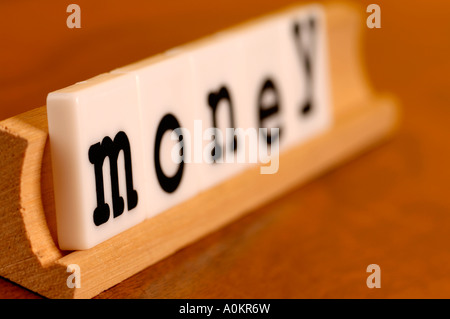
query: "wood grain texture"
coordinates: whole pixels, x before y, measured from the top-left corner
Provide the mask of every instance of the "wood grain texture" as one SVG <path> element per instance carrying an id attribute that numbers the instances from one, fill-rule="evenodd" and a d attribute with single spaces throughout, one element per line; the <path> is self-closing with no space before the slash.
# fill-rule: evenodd
<path id="1" fill-rule="evenodd" d="M 389 89 L 400 96 L 404 106 L 404 116 L 400 130 L 392 141 L 285 195 L 240 220 L 196 243 L 101 294 L 98 298 L 195 297 L 283 297 L 289 298 L 346 297 L 449 297 L 450 287 L 446 266 L 450 258 L 447 247 L 450 203 L 447 194 L 449 153 L 443 145 L 447 144 L 449 114 L 447 106 L 449 99 L 446 76 L 450 70 L 448 42 L 442 40 L 449 34 L 450 26 L 446 19 L 447 5 L 440 1 L 380 1 L 383 21 L 381 30 L 366 30 L 363 45 L 366 64 L 376 89 Z M 142 21 L 123 29 L 116 38 L 119 43 L 133 43 L 132 50 L 118 50 L 115 56 L 97 57 L 115 45 L 106 35 L 103 40 L 111 43 L 105 48 L 101 40 L 90 44 L 97 50 L 94 55 L 77 54 L 61 45 L 59 67 L 47 66 L 58 57 L 48 58 L 53 35 L 68 30 L 57 30 L 58 12 L 65 9 L 48 9 L 53 14 L 48 20 L 52 27 L 27 28 L 24 17 L 12 16 L 1 21 L 9 26 L 0 31 L 15 30 L 2 37 L 8 43 L 17 43 L 17 50 L 2 51 L 4 67 L 0 114 L 6 118 L 45 103 L 45 96 L 50 91 L 144 57 L 138 48 L 145 46 L 155 53 L 242 20 L 277 8 L 290 1 L 271 2 L 229 1 L 225 4 L 221 1 L 204 5 L 207 9 L 216 5 L 224 14 L 212 19 L 206 11 L 195 11 L 196 2 L 191 6 L 181 4 L 173 16 L 162 3 L 149 24 L 159 25 L 164 35 L 151 43 L 137 44 L 136 39 L 145 32 Z M 382 268 L 382 289 L 367 290 L 365 267 L 375 261 Z M 6 281 L 0 280 L 1 297 L 36 297 L 32 293 Z M 122 12 L 112 5 L 110 24 L 124 22 L 116 16 L 131 14 L 121 5 Z M 177 21 L 186 22 L 188 14 L 200 21 L 175 33 Z M 33 11 L 22 2 L 9 5 L 13 13 Z M 103 24 L 110 17 L 106 14 L 103 19 L 91 13 L 91 18 Z M 34 42 L 34 53 L 24 48 Z M 358 1 L 363 12 L 368 2 Z M 114 62 L 115 58 L 129 61 Z M 87 48 L 81 45 L 77 50 Z"/>

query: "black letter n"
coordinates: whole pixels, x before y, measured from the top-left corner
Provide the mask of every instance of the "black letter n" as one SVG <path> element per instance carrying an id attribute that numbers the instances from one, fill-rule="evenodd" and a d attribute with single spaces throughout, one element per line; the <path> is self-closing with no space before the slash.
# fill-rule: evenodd
<path id="1" fill-rule="evenodd" d="M 235 128 L 234 122 L 233 109 L 232 101 L 228 89 L 223 85 L 217 93 L 211 92 L 208 96 L 208 103 L 212 110 L 212 115 L 213 125 L 216 131 L 218 130 L 217 125 L 218 125 L 217 116 L 217 111 L 218 105 L 221 100 L 225 100 L 228 101 L 229 109 L 230 127 Z M 218 141 L 216 136 L 215 139 L 215 145 L 211 153 L 214 162 L 212 163 L 216 163 L 216 160 L 221 157 L 223 152 L 222 147 Z M 230 143 L 230 148 L 225 150 L 229 153 L 229 150 L 236 152 L 237 148 L 237 140 L 235 135 L 234 138 Z"/>
<path id="2" fill-rule="evenodd" d="M 94 165 L 96 186 L 97 206 L 93 213 L 93 219 L 96 227 L 108 221 L 110 214 L 109 204 L 105 203 L 104 193 L 103 164 L 106 157 L 109 157 L 110 165 L 110 175 L 113 206 L 113 214 L 114 218 L 121 215 L 124 209 L 124 201 L 119 192 L 118 169 L 117 164 L 119 152 L 123 150 L 126 181 L 127 199 L 127 206 L 129 211 L 137 206 L 138 199 L 138 195 L 136 191 L 133 187 L 132 168 L 130 146 L 129 141 L 125 132 L 121 131 L 116 134 L 113 142 L 110 137 L 105 137 L 101 143 L 97 143 L 91 146 L 88 153 L 89 161 Z"/>

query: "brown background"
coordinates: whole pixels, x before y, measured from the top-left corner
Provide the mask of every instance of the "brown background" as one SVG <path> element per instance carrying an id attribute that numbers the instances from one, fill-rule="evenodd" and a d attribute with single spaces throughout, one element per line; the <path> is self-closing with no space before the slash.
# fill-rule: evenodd
<path id="1" fill-rule="evenodd" d="M 374 2 L 381 6 L 382 29 L 364 29 L 363 51 L 369 76 L 376 90 L 396 93 L 402 104 L 403 117 L 399 131 L 390 141 L 255 211 L 238 221 L 209 236 L 101 294 L 100 298 L 450 298 L 450 172 L 447 167 L 450 162 L 449 140 L 450 112 L 450 61 L 450 21 L 448 17 L 450 6 L 443 1 L 378 1 L 355 1 L 364 16 L 367 5 Z M 207 1 L 203 0 L 150 2 L 141 0 L 113 1 L 9 1 L 0 2 L 0 120 L 45 104 L 46 96 L 49 92 L 138 60 L 280 8 L 295 1 L 245 0 Z M 34 298 L 39 296 L 0 278 L 0 298 Z M 67 29 L 66 24 L 66 7 L 74 2 L 81 6 L 81 29 Z M 366 266 L 373 263 L 381 266 L 381 289 L 369 289 L 366 285 Z"/>

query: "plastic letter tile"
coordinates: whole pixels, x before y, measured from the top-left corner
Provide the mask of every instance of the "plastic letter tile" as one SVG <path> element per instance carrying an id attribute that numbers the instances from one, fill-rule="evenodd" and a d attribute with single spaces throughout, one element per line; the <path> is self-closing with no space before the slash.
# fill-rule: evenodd
<path id="1" fill-rule="evenodd" d="M 136 80 L 133 75 L 121 75 L 103 74 L 92 79 L 49 94 L 47 100 L 47 107 L 53 168 L 58 240 L 59 247 L 64 250 L 74 250 L 87 249 L 129 228 L 145 219 L 147 200 L 152 197 L 147 192 L 144 177 L 140 116 Z"/>
<path id="2" fill-rule="evenodd" d="M 249 89 L 252 98 L 250 105 L 257 108 L 259 112 L 257 127 L 268 128 L 279 128 L 279 138 L 281 151 L 312 137 L 316 134 L 329 127 L 331 118 L 331 109 L 329 105 L 328 71 L 325 49 L 324 16 L 319 6 L 310 6 L 303 9 L 277 15 L 260 23 L 254 24 L 247 33 L 246 46 Z"/>
<path id="3" fill-rule="evenodd" d="M 285 101 L 286 145 L 298 144 L 312 138 L 317 134 L 330 127 L 332 118 L 330 102 L 329 81 L 329 75 L 325 31 L 325 17 L 320 5 L 313 5 L 299 10 L 294 10 L 283 19 L 282 30 L 280 37 L 282 44 L 283 77 L 285 81 L 286 89 Z"/>
<path id="4" fill-rule="evenodd" d="M 245 32 L 245 40 L 246 62 L 248 85 L 249 105 L 254 115 L 253 119 L 255 127 L 260 128 L 267 129 L 267 132 L 262 134 L 259 144 L 277 140 L 280 140 L 280 148 L 282 148 L 286 139 L 286 131 L 287 127 L 286 118 L 286 79 L 283 74 L 282 47 L 282 42 L 279 37 L 284 20 L 277 16 L 251 25 Z M 278 128 L 280 132 L 272 132 L 271 128 Z"/>
<path id="5" fill-rule="evenodd" d="M 253 127 L 252 117 L 256 117 L 256 112 L 250 108 L 248 86 L 246 75 L 245 54 L 242 33 L 232 32 L 234 33 L 223 33 L 210 38 L 205 45 L 194 49 L 190 54 L 194 79 L 194 100 L 196 111 L 197 124 L 201 124 L 203 134 L 202 149 L 201 155 L 197 150 L 196 155 L 202 159 L 201 180 L 201 189 L 205 190 L 218 184 L 249 167 L 249 164 L 241 163 L 249 160 L 244 157 L 239 157 L 238 153 L 245 155 L 250 140 L 244 139 L 247 128 Z M 238 128 L 242 133 L 236 132 Z"/>
<path id="6" fill-rule="evenodd" d="M 149 210 L 146 216 L 151 217 L 194 196 L 198 193 L 198 181 L 197 172 L 198 166 L 193 164 L 191 159 L 195 106 L 192 101 L 192 76 L 189 64 L 189 59 L 187 54 L 180 53 L 175 55 L 166 55 L 153 59 L 149 59 L 128 67 L 119 69 L 112 72 L 128 72 L 136 75 L 139 85 L 139 91 L 142 108 L 142 120 L 144 148 L 145 178 L 151 196 Z M 182 128 L 181 133 L 177 128 Z"/>

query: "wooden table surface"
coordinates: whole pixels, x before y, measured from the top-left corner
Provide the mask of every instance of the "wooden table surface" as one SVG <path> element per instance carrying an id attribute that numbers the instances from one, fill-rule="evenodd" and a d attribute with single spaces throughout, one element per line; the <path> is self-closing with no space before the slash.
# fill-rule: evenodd
<path id="1" fill-rule="evenodd" d="M 303 186 L 297 188 L 234 223 L 186 248 L 102 293 L 97 298 L 435 298 L 450 298 L 450 169 L 450 59 L 450 5 L 440 0 L 402 1 L 379 1 L 382 29 L 364 29 L 363 51 L 369 76 L 376 90 L 395 93 L 401 101 L 403 115 L 399 130 L 392 139 Z M 68 1 L 4 1 L 0 3 L 0 120 L 43 105 L 49 92 L 152 55 L 290 4 L 295 1 L 245 0 L 206 0 L 147 2 L 142 0 L 112 1 L 75 0 L 81 7 L 81 29 L 67 29 L 66 24 Z M 0 298 L 39 298 L 41 297 L 8 281 L 0 278 Z M 366 285 L 366 266 L 374 263 L 381 267 L 381 289 L 369 289 Z M 363 15 L 370 1 L 356 1 Z"/>

